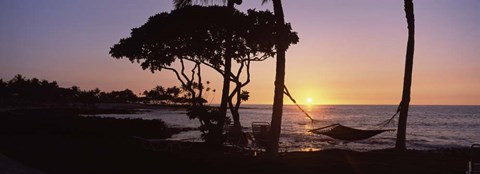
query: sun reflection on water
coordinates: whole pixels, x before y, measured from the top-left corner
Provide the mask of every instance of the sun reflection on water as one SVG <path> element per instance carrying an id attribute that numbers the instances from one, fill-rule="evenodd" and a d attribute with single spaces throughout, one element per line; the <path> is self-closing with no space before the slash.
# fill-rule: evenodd
<path id="1" fill-rule="evenodd" d="M 307 152 L 316 151 L 323 150 L 319 148 L 309 147 L 303 147 L 305 148 L 300 148 L 299 151 Z"/>

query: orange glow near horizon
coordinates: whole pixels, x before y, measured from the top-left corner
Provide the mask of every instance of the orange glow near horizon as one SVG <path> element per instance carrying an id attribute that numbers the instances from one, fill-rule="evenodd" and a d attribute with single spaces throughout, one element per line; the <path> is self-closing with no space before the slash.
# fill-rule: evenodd
<path id="1" fill-rule="evenodd" d="M 286 59 L 285 83 L 293 97 L 300 105 L 363 104 L 369 105 L 380 104 L 396 105 L 401 101 L 407 34 L 407 28 L 404 11 L 403 1 L 353 0 L 343 1 L 282 1 L 286 20 L 298 34 L 300 38 L 299 43 L 288 48 Z M 142 69 L 138 63 L 130 63 L 127 59 L 118 60 L 111 57 L 108 52 L 110 47 L 122 38 L 129 36 L 132 28 L 141 26 L 154 14 L 174 10 L 171 1 L 149 1 L 122 3 L 107 1 L 44 2 L 38 1 L 2 1 L 5 14 L 0 15 L 2 23 L 0 30 L 0 79 L 9 80 L 19 73 L 29 78 L 35 78 L 57 81 L 60 86 L 65 87 L 77 86 L 87 90 L 97 88 L 106 91 L 130 89 L 137 94 L 153 88 L 158 85 L 168 87 L 181 85 L 171 71 L 164 70 L 153 73 Z M 415 1 L 415 18 L 416 26 L 411 105 L 480 105 L 480 48 L 480 20 L 479 1 Z M 276 57 L 264 61 L 251 63 L 251 82 L 241 90 L 250 91 L 250 99 L 243 104 L 273 104 Z M 223 80 L 219 73 L 207 67 L 202 67 L 202 80 L 211 82 L 209 87 L 217 91 L 205 94 L 206 100 L 214 104 L 220 103 Z M 272 3 L 263 5 L 258 1 L 245 1 L 236 8 L 244 12 L 251 8 L 272 10 Z M 284 104 L 294 104 L 285 95 Z M 91 9 L 85 15 L 83 9 Z"/>

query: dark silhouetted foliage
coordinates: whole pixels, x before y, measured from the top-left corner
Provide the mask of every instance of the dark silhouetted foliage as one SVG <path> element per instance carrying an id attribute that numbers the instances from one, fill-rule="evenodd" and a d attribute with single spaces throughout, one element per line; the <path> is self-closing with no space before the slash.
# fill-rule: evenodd
<path id="1" fill-rule="evenodd" d="M 214 108 L 205 106 L 193 106 L 189 108 L 188 109 L 187 115 L 188 115 L 190 119 L 197 119 L 200 121 L 201 125 L 199 129 L 202 133 L 202 137 L 208 144 L 215 145 L 219 145 L 223 143 L 223 129 L 217 129 L 218 123 L 218 122 L 222 121 L 227 124 L 228 124 L 232 121 L 227 117 L 222 116 L 219 111 L 218 108 Z"/>
<path id="2" fill-rule="evenodd" d="M 0 120 L 0 127 L 2 134 L 9 134 L 13 135 L 21 133 L 34 133 L 54 135 L 60 135 L 78 137 L 103 138 L 125 138 L 129 139 L 133 136 L 140 136 L 148 138 L 167 138 L 171 136 L 173 130 L 168 130 L 166 124 L 160 120 L 125 119 L 105 118 L 90 116 L 86 117 L 78 115 L 83 112 L 82 110 L 70 109 L 26 109 L 24 110 L 19 110 L 3 111 Z"/>
<path id="3" fill-rule="evenodd" d="M 156 86 L 156 87 L 152 89 L 147 91 L 147 90 L 142 93 L 145 97 L 141 99 L 143 103 L 152 104 L 161 104 L 188 105 L 192 103 L 191 99 L 190 99 L 192 94 L 187 90 L 182 89 L 175 86 L 167 88 L 165 88 L 162 86 Z M 198 103 L 206 103 L 207 101 L 203 98 L 195 98 L 199 101 L 195 101 Z M 196 88 L 197 88 L 196 85 L 192 85 Z"/>
<path id="4" fill-rule="evenodd" d="M 122 39 L 110 49 L 110 54 L 116 59 L 127 58 L 132 62 L 138 62 L 143 69 L 148 69 L 153 72 L 164 70 L 169 70 L 174 72 L 178 80 L 182 83 L 182 87 L 191 92 L 192 106 L 201 105 L 203 85 L 200 73 L 200 64 L 212 68 L 224 76 L 230 77 L 237 86 L 230 96 L 221 96 L 233 98 L 236 94 L 240 99 L 241 88 L 245 86 L 248 82 L 243 83 L 239 82 L 241 70 L 236 75 L 227 68 L 227 57 L 230 57 L 242 66 L 249 66 L 251 61 L 261 61 L 276 54 L 275 45 L 278 25 L 275 24 L 272 12 L 249 10 L 247 14 L 237 11 L 231 12 L 230 8 L 214 6 L 210 7 L 191 6 L 174 10 L 169 13 L 161 13 L 153 16 L 141 27 L 132 29 L 130 37 Z M 282 41 L 289 41 L 285 46 L 297 43 L 299 39 L 296 33 L 292 31 L 291 26 L 282 23 L 281 28 L 286 34 Z M 194 64 L 191 76 L 186 76 L 184 60 Z M 181 63 L 181 68 L 176 69 L 171 65 L 175 62 Z M 221 119 L 217 126 L 220 131 L 224 124 Z M 237 116 L 234 122 L 239 123 Z M 195 72 L 198 77 L 195 82 Z M 235 112 L 233 108 L 237 105 L 229 107 Z M 229 48 L 231 53 L 228 53 Z"/>
<path id="5" fill-rule="evenodd" d="M 80 104 L 93 105 L 97 103 L 134 103 L 163 104 L 185 104 L 191 102 L 187 97 L 189 92 L 181 89 L 175 86 L 170 88 L 164 89 L 160 86 L 157 87 L 149 91 L 144 92 L 145 97 L 139 97 L 132 91 L 128 89 L 118 91 L 104 92 L 97 88 L 92 90 L 81 90 L 79 87 L 75 86 L 68 88 L 59 87 L 56 81 L 51 82 L 44 80 L 39 80 L 36 78 L 28 79 L 21 75 L 17 75 L 9 81 L 4 81 L 0 78 L 0 106 L 56 106 L 60 105 L 62 106 Z M 200 98 L 198 102 L 206 103 L 206 99 Z M 165 100 L 169 102 L 160 102 Z"/>

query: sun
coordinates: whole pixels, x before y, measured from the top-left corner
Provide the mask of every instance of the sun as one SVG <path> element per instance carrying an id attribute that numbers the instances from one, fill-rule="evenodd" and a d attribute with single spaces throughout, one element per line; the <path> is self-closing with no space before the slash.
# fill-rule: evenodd
<path id="1" fill-rule="evenodd" d="M 313 100 L 313 99 L 309 97 L 308 99 L 307 97 L 307 102 L 308 104 L 312 104 Z"/>

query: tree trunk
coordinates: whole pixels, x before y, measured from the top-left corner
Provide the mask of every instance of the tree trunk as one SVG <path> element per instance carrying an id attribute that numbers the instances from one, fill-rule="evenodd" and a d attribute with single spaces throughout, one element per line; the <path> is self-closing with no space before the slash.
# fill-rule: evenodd
<path id="1" fill-rule="evenodd" d="M 267 155 L 271 158 L 276 158 L 278 155 L 279 143 L 279 139 L 281 131 L 281 126 L 283 110 L 284 83 L 285 79 L 285 55 L 286 47 L 284 39 L 285 35 L 284 24 L 285 24 L 283 10 L 281 0 L 273 0 L 274 12 L 276 23 L 276 33 L 277 41 L 276 45 L 277 53 L 276 70 L 275 83 L 274 97 L 272 118 L 271 123 L 270 136 L 270 140 L 266 149 Z"/>
<path id="2" fill-rule="evenodd" d="M 238 109 L 240 105 L 240 98 L 241 84 L 238 83 L 240 82 L 236 82 L 236 86 L 234 90 L 230 95 L 229 98 L 229 107 L 232 115 L 234 128 L 237 130 L 241 130 L 240 116 L 238 111 L 239 111 Z M 234 105 L 233 101 L 233 97 L 235 97 L 236 95 L 237 99 L 235 105 Z"/>
<path id="3" fill-rule="evenodd" d="M 406 151 L 406 133 L 407 119 L 409 107 L 411 90 L 412 72 L 413 68 L 414 48 L 414 35 L 415 31 L 414 22 L 414 8 L 412 0 L 404 0 L 404 4 L 406 16 L 408 27 L 408 36 L 405 67 L 404 81 L 403 88 L 402 101 L 400 105 L 400 111 L 397 135 L 395 148 L 399 151 Z"/>
<path id="4" fill-rule="evenodd" d="M 225 56 L 225 60 L 223 80 L 223 86 L 221 102 L 219 111 L 221 116 L 225 118 L 227 113 L 227 107 L 229 99 L 230 83 L 231 64 L 232 54 L 231 49 L 232 35 L 231 30 L 229 30 L 225 44 L 226 45 Z M 228 0 L 228 7 L 231 12 L 232 16 L 235 9 L 234 8 L 234 0 Z M 221 119 L 218 124 L 219 124 L 219 128 L 223 128 L 224 123 L 224 119 Z"/>

